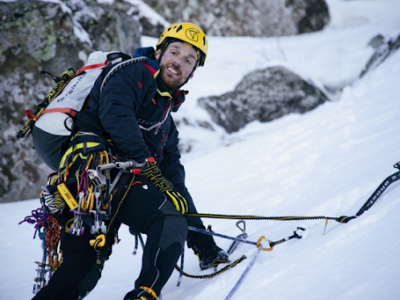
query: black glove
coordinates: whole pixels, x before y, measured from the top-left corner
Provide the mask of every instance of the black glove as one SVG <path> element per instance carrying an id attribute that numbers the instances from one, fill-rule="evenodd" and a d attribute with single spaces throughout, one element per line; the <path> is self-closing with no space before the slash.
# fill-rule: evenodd
<path id="1" fill-rule="evenodd" d="M 228 254 L 222 249 L 220 248 L 215 244 L 214 244 L 209 247 L 205 249 L 201 250 L 197 249 L 194 247 L 195 252 L 198 256 L 199 260 L 199 265 L 202 270 L 205 270 L 210 268 L 213 267 L 215 268 L 220 264 L 230 263 Z"/>
<path id="2" fill-rule="evenodd" d="M 156 163 L 151 161 L 145 169 L 141 171 L 141 175 L 152 182 L 167 198 L 175 207 L 180 213 L 184 214 L 188 212 L 188 205 L 186 200 L 179 192 L 175 191 L 171 184 L 162 174 Z"/>

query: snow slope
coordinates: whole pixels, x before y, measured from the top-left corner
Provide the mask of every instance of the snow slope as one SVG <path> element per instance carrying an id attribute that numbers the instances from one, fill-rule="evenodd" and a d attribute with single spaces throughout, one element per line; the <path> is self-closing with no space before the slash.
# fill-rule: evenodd
<path id="1" fill-rule="evenodd" d="M 304 115 L 291 115 L 267 124 L 253 123 L 237 133 L 227 136 L 217 125 L 213 132 L 185 126 L 181 131 L 183 141 L 192 139 L 196 146 L 193 151 L 182 158 L 187 170 L 187 185 L 195 200 L 199 213 L 252 214 L 273 216 L 308 215 L 326 215 L 335 217 L 355 214 L 383 179 L 396 171 L 391 166 L 400 160 L 400 104 L 400 52 L 396 53 L 361 80 L 355 79 L 373 51 L 366 44 L 378 33 L 392 36 L 400 33 L 400 2 L 396 0 L 364 0 L 354 1 L 328 0 L 333 17 L 330 26 L 321 32 L 293 37 L 256 39 L 252 38 L 210 38 L 210 54 L 205 69 L 199 70 L 189 87 L 191 99 L 187 101 L 177 116 L 181 121 L 185 116 L 190 120 L 210 118 L 195 104 L 198 97 L 230 91 L 250 70 L 274 64 L 283 64 L 310 78 L 320 85 L 342 86 L 349 83 L 335 99 Z M 262 234 L 274 241 L 291 235 L 298 225 L 307 229 L 303 240 L 292 240 L 276 247 L 273 252 L 262 252 L 233 299 L 271 299 L 278 300 L 301 299 L 360 299 L 365 300 L 400 299 L 400 264 L 399 247 L 400 183 L 394 183 L 370 210 L 359 218 L 347 224 L 329 222 L 324 236 L 324 221 L 280 222 L 246 221 L 249 240 L 256 241 Z M 29 224 L 17 225 L 30 211 L 38 206 L 37 199 L 24 202 L 1 204 L 0 215 L 1 256 L 0 293 L 2 299 L 29 299 L 35 273 L 35 261 L 41 258 L 40 241 L 32 240 L 33 230 Z M 132 257 L 133 239 L 124 226 L 121 230 L 122 240 L 107 263 L 101 280 L 96 288 L 86 299 L 122 299 L 126 292 L 132 288 L 140 266 L 140 257 Z M 174 273 L 163 292 L 163 299 L 198 300 L 225 299 L 251 259 L 247 259 L 235 268 L 213 279 L 203 281 L 184 278 L 180 288 L 176 287 L 178 273 Z M 240 233 L 233 221 L 204 219 L 217 232 L 235 236 Z M 194 274 L 201 274 L 195 257 L 189 249 L 186 253 L 185 271 Z M 250 258 L 257 251 L 253 245 L 241 245 L 231 258 L 235 259 L 244 254 Z M 231 242 L 217 238 L 218 244 L 227 250 Z M 149 38 L 143 43 L 155 41 Z"/>

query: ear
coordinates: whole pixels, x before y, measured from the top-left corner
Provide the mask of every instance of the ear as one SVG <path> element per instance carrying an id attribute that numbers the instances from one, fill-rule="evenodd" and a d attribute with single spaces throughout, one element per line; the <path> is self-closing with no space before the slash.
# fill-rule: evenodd
<path id="1" fill-rule="evenodd" d="M 161 54 L 161 49 L 158 49 L 155 53 L 155 58 L 158 60 Z"/>
<path id="2" fill-rule="evenodd" d="M 189 78 L 190 79 L 192 79 L 194 77 L 194 73 L 193 71 Z"/>

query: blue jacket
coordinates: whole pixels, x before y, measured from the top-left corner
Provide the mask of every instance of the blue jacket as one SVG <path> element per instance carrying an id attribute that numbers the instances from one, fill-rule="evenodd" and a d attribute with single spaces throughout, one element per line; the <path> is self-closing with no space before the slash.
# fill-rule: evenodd
<path id="1" fill-rule="evenodd" d="M 105 76 L 113 66 L 107 67 L 97 80 L 90 94 L 89 110 L 96 112 L 106 137 L 111 139 L 120 156 L 125 160 L 133 160 L 140 162 L 151 156 L 155 158 L 163 174 L 178 189 L 182 189 L 184 185 L 185 175 L 183 167 L 180 163 L 180 152 L 178 148 L 178 133 L 170 112 L 176 112 L 185 99 L 185 92 L 180 90 L 171 94 L 159 75 L 159 63 L 154 58 L 154 48 L 141 48 L 135 51 L 135 56 L 145 56 L 153 59 L 143 62 L 139 62 L 125 66 L 112 75 L 105 85 L 100 98 L 100 87 Z"/>
<path id="2" fill-rule="evenodd" d="M 134 160 L 142 163 L 146 158 L 151 156 L 155 158 L 163 174 L 188 201 L 190 214 L 197 212 L 192 199 L 185 185 L 185 173 L 184 168 L 180 161 L 181 156 L 178 147 L 178 132 L 170 112 L 176 112 L 184 101 L 186 92 L 179 90 L 171 93 L 159 75 L 159 63 L 154 58 L 155 53 L 153 48 L 141 48 L 136 50 L 135 57 L 146 56 L 151 60 L 137 62 L 123 67 L 113 74 L 105 84 L 100 97 L 100 88 L 104 78 L 113 66 L 105 68 L 97 80 L 90 94 L 89 109 L 99 119 L 106 138 L 110 138 L 119 155 L 125 160 Z M 187 218 L 189 225 L 204 228 L 200 218 Z M 189 239 L 187 244 L 191 247 Z"/>

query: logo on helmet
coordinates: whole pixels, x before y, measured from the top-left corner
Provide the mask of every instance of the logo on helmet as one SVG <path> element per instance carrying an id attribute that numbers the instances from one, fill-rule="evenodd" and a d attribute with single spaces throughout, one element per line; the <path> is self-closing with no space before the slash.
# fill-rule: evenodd
<path id="1" fill-rule="evenodd" d="M 190 28 L 185 31 L 185 33 L 186 37 L 190 40 L 195 41 L 193 42 L 198 42 L 199 38 L 199 32 L 198 30 L 193 28 Z"/>

